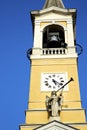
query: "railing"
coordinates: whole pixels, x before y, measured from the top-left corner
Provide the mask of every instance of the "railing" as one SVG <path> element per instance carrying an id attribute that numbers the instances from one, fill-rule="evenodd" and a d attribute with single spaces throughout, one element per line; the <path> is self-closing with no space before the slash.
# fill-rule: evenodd
<path id="1" fill-rule="evenodd" d="M 45 48 L 43 49 L 42 50 L 42 55 L 48 55 L 46 54 L 50 55 L 48 54 L 52 55 L 61 54 L 66 54 L 67 53 L 67 49 L 63 48 Z"/>

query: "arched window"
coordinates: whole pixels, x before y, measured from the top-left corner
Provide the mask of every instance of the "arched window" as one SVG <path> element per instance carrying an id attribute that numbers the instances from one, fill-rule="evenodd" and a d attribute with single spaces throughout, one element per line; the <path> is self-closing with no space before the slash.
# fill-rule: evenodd
<path id="1" fill-rule="evenodd" d="M 64 30 L 62 26 L 56 25 L 52 24 L 54 25 L 50 25 L 44 28 L 43 35 L 43 48 L 59 48 L 64 47 L 65 48 L 66 47 L 64 34 Z"/>

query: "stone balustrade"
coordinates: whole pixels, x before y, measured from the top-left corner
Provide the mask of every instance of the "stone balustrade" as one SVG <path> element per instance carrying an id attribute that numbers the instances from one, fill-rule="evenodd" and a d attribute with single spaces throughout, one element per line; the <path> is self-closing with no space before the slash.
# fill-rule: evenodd
<path id="1" fill-rule="evenodd" d="M 65 48 L 45 48 L 43 49 L 42 50 L 42 55 L 51 55 L 62 54 L 66 54 L 67 53 L 67 49 Z"/>

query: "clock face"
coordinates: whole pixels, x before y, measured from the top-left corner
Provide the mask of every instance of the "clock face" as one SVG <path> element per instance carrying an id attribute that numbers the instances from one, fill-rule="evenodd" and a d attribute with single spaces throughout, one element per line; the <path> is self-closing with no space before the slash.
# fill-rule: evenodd
<path id="1" fill-rule="evenodd" d="M 65 83 L 66 79 L 66 74 L 64 73 L 43 73 L 42 76 L 41 89 L 43 91 L 54 91 L 55 90 L 56 91 L 62 87 Z"/>

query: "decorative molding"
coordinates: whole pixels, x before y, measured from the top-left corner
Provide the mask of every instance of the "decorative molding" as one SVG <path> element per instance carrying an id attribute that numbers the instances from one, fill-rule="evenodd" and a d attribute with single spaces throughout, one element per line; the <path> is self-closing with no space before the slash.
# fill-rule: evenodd
<path id="1" fill-rule="evenodd" d="M 44 103 L 46 101 L 44 100 L 40 100 L 36 101 L 30 101 L 27 103 Z M 64 102 L 81 102 L 81 100 L 64 100 Z M 48 93 L 49 93 L 49 92 L 48 91 Z"/>
<path id="2" fill-rule="evenodd" d="M 61 59 L 63 59 L 67 58 L 65 59 L 73 58 L 71 59 L 76 58 L 78 57 L 76 53 L 75 52 L 72 56 L 72 54 L 62 55 L 32 55 L 31 54 L 30 59 L 34 60 L 32 59 L 59 59 L 57 58 Z"/>
<path id="3" fill-rule="evenodd" d="M 65 109 L 67 108 L 62 108 L 61 112 L 64 111 L 85 111 L 85 109 L 77 108 L 69 108 Z M 41 109 L 29 109 L 24 112 L 30 112 L 33 111 L 31 112 L 35 111 L 33 112 L 38 111 L 40 112 L 43 111 L 41 112 L 46 111 L 48 110 L 43 108 Z"/>
<path id="4" fill-rule="evenodd" d="M 49 130 L 47 129 L 52 130 L 79 130 L 77 128 L 67 125 L 64 123 L 58 121 L 58 120 L 54 120 L 50 122 L 39 127 L 34 129 L 35 130 Z"/>

